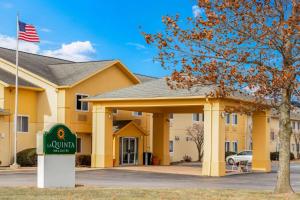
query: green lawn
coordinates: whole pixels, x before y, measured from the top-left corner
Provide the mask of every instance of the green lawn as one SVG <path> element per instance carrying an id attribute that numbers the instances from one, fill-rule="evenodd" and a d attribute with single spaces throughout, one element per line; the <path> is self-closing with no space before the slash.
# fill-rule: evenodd
<path id="1" fill-rule="evenodd" d="M 42 189 L 23 187 L 18 187 L 14 188 L 0 188 L 0 200 L 10 199 L 17 200 L 17 199 L 28 200 L 28 199 L 55 200 L 65 199 L 69 200 L 78 199 L 82 200 L 99 199 L 112 199 L 116 200 L 123 199 L 133 200 L 134 199 L 141 199 L 146 200 L 151 199 L 170 199 L 174 200 L 179 199 L 187 199 L 189 200 L 194 199 L 209 200 L 207 199 L 218 200 L 261 200 L 259 199 L 265 200 L 269 199 L 276 200 L 293 200 L 300 199 L 300 194 L 289 196 L 275 195 L 270 192 L 252 191 L 230 190 L 204 190 L 184 189 L 180 190 L 172 189 L 124 189 L 97 188 L 89 187 L 79 187 L 75 189 Z"/>

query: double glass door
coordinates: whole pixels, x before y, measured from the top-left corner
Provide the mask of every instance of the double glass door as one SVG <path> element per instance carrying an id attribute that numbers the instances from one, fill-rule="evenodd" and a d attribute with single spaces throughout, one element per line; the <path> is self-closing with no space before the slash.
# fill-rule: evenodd
<path id="1" fill-rule="evenodd" d="M 137 138 L 131 137 L 122 137 L 121 140 L 121 164 L 124 165 L 133 165 L 137 164 Z"/>

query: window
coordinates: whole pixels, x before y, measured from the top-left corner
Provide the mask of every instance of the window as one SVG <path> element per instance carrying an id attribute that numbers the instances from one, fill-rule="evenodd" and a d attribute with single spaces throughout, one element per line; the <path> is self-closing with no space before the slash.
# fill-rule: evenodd
<path id="1" fill-rule="evenodd" d="M 20 132 L 27 133 L 29 128 L 29 117 L 27 116 L 18 116 L 17 119 L 17 131 Z"/>
<path id="2" fill-rule="evenodd" d="M 172 139 L 170 142 L 169 140 L 169 152 L 172 153 L 174 152 L 174 143 Z"/>
<path id="3" fill-rule="evenodd" d="M 232 124 L 237 125 L 238 123 L 238 117 L 236 113 L 233 113 L 232 116 Z"/>
<path id="4" fill-rule="evenodd" d="M 77 138 L 77 153 L 81 153 L 81 140 L 82 142 L 81 138 Z"/>
<path id="5" fill-rule="evenodd" d="M 113 115 L 117 115 L 118 113 L 118 109 L 112 109 L 112 113 Z"/>
<path id="6" fill-rule="evenodd" d="M 230 150 L 230 143 L 231 142 L 227 141 L 225 143 L 225 152 L 229 152 Z"/>
<path id="7" fill-rule="evenodd" d="M 169 119 L 172 120 L 174 119 L 173 113 L 169 113 Z"/>
<path id="8" fill-rule="evenodd" d="M 294 130 L 296 125 L 295 121 L 293 121 L 292 124 L 292 129 Z"/>
<path id="9" fill-rule="evenodd" d="M 79 111 L 87 111 L 89 110 L 88 106 L 88 102 L 84 102 L 80 101 L 81 99 L 86 98 L 89 96 L 87 95 L 77 94 L 76 97 L 76 110 Z"/>
<path id="10" fill-rule="evenodd" d="M 275 139 L 275 135 L 274 131 L 271 131 L 271 136 L 270 134 L 271 141 L 274 141 Z"/>
<path id="11" fill-rule="evenodd" d="M 138 117 L 142 116 L 142 112 L 133 112 L 132 115 Z"/>
<path id="12" fill-rule="evenodd" d="M 252 150 L 253 150 L 253 144 L 254 143 L 250 142 L 249 149 Z"/>
<path id="13" fill-rule="evenodd" d="M 204 122 L 204 113 L 199 114 L 201 115 L 202 122 Z"/>
<path id="14" fill-rule="evenodd" d="M 193 122 L 199 122 L 200 120 L 200 114 L 198 113 L 193 113 Z"/>
<path id="15" fill-rule="evenodd" d="M 225 115 L 226 124 L 230 124 L 230 115 L 231 114 L 227 113 Z"/>
<path id="16" fill-rule="evenodd" d="M 238 152 L 238 143 L 236 142 L 232 142 L 233 148 L 233 152 L 237 152 L 236 153 Z"/>

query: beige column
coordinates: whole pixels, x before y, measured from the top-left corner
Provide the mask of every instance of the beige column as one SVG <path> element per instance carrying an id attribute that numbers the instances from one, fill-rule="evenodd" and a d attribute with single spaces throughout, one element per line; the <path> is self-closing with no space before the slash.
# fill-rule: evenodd
<path id="1" fill-rule="evenodd" d="M 112 114 L 110 109 L 102 106 L 100 105 L 95 104 L 93 107 L 93 118 L 92 147 L 91 166 L 94 167 L 105 167 L 103 168 L 112 167 L 113 165 L 113 131 L 112 133 L 113 119 Z"/>
<path id="2" fill-rule="evenodd" d="M 213 103 L 208 103 L 204 105 L 204 155 L 202 171 L 202 175 L 207 176 L 225 176 L 225 166 L 226 168 L 225 161 L 225 119 L 223 118 L 224 106 L 221 102 L 211 102 Z"/>
<path id="3" fill-rule="evenodd" d="M 270 120 L 269 111 L 265 112 L 257 112 L 253 113 L 253 118 L 252 139 L 253 149 L 252 170 L 254 171 L 259 171 L 270 172 L 271 170 L 270 152 L 269 148 L 270 142 Z"/>
<path id="4" fill-rule="evenodd" d="M 158 157 L 160 160 L 160 165 L 170 165 L 169 145 L 169 115 L 166 113 L 154 113 L 153 116 L 153 155 Z"/>

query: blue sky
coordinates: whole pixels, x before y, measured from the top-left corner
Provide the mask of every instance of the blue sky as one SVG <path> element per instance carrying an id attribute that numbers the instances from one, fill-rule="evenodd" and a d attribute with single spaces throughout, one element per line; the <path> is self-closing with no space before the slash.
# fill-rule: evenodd
<path id="1" fill-rule="evenodd" d="M 133 0 L 127 1 L 119 0 L 109 1 L 100 0 L 96 1 L 88 0 L 84 1 L 74 0 L 67 0 L 63 1 L 59 0 L 10 0 L 0 0 L 0 46 L 4 46 L 10 48 L 14 48 L 14 41 L 16 29 L 16 14 L 19 10 L 21 20 L 36 26 L 42 42 L 38 45 L 27 43 L 22 43 L 22 49 L 30 52 L 82 61 L 80 60 L 119 59 L 134 72 L 144 74 L 156 76 L 163 76 L 171 73 L 161 68 L 160 63 L 153 63 L 153 58 L 156 54 L 156 50 L 146 45 L 139 31 L 139 25 L 144 31 L 153 33 L 162 30 L 161 16 L 168 14 L 172 15 L 179 13 L 185 16 L 193 16 L 192 6 L 196 3 L 192 0 Z"/>

